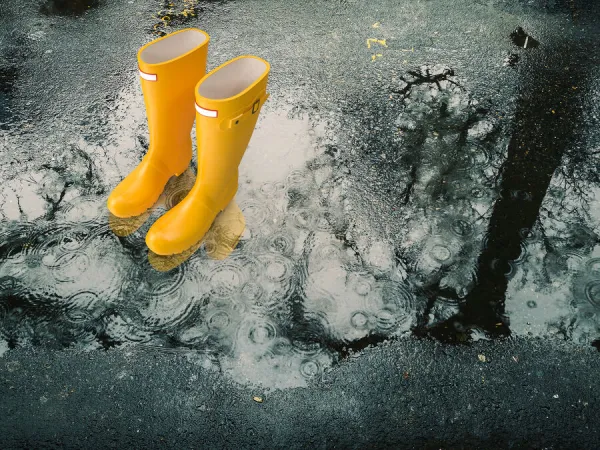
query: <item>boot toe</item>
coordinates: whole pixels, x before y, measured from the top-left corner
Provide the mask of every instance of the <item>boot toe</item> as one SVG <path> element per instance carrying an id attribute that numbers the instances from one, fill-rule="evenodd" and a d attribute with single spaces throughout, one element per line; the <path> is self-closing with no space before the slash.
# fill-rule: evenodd
<path id="1" fill-rule="evenodd" d="M 145 186 L 137 180 L 131 180 L 127 177 L 111 192 L 107 200 L 107 208 L 113 215 L 119 218 L 128 218 L 138 216 L 145 212 L 155 204 L 162 191 L 163 186 L 159 183 L 149 183 Z"/>
<path id="2" fill-rule="evenodd" d="M 171 255 L 181 253 L 192 245 L 187 245 L 185 232 L 177 225 L 177 221 L 170 220 L 172 210 L 158 219 L 149 230 L 146 236 L 146 244 L 151 251 L 158 255 Z"/>
<path id="3" fill-rule="evenodd" d="M 209 208 L 201 204 L 196 204 L 184 201 L 169 211 L 155 222 L 146 235 L 146 244 L 150 250 L 159 255 L 170 255 L 182 253 L 201 241 L 210 227 L 215 218 L 215 216 Z"/>
<path id="4" fill-rule="evenodd" d="M 109 196 L 107 200 L 107 207 L 110 212 L 115 216 L 119 218 L 126 218 L 134 216 L 136 215 L 131 213 L 132 209 L 121 195 L 117 192 L 113 191 Z"/>
<path id="5" fill-rule="evenodd" d="M 160 230 L 156 230 L 153 224 L 146 236 L 146 244 L 149 249 L 153 252 L 158 255 L 170 255 L 178 253 L 174 248 L 174 243 L 172 239 L 167 235 Z"/>
<path id="6" fill-rule="evenodd" d="M 142 214 L 154 203 L 138 196 L 132 196 L 115 189 L 109 196 L 107 200 L 107 208 L 113 215 L 119 218 L 131 218 Z"/>

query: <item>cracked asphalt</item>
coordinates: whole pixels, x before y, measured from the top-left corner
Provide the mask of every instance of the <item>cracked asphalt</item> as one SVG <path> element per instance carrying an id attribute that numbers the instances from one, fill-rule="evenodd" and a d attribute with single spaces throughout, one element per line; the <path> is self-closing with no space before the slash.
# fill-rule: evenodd
<path id="1" fill-rule="evenodd" d="M 390 1 L 313 1 L 301 4 L 278 1 L 177 1 L 45 0 L 26 4 L 0 3 L 0 392 L 1 448 L 249 448 L 596 448 L 598 439 L 600 312 L 599 97 L 599 5 L 591 0 Z M 156 218 L 183 198 L 194 182 L 195 166 L 168 185 L 158 204 L 145 215 L 125 221 L 109 217 L 104 204 L 109 191 L 139 162 L 149 144 L 135 55 L 140 45 L 171 31 L 192 25 L 210 33 L 208 70 L 240 54 L 255 54 L 271 62 L 270 95 L 241 166 L 239 193 L 200 246 L 167 259 L 147 252 L 144 234 Z"/>

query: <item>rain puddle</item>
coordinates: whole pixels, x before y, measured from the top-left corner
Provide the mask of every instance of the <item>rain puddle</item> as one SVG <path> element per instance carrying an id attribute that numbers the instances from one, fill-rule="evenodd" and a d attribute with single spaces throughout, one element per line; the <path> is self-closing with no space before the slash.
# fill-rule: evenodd
<path id="1" fill-rule="evenodd" d="M 290 64 L 274 64 L 272 94 L 262 113 L 240 169 L 239 190 L 235 199 L 217 219 L 203 242 L 183 254 L 162 258 L 145 247 L 145 233 L 160 215 L 182 200 L 195 181 L 195 165 L 170 182 L 157 204 L 143 216 L 125 220 L 109 216 L 105 203 L 109 191 L 138 164 L 148 145 L 143 101 L 131 62 L 115 61 L 116 80 L 87 52 L 83 63 L 67 59 L 74 50 L 54 44 L 50 37 L 60 28 L 30 29 L 9 49 L 44 54 L 53 71 L 60 74 L 56 53 L 73 68 L 84 63 L 87 72 L 70 68 L 62 89 L 48 89 L 50 111 L 25 117 L 19 111 L 36 106 L 26 92 L 15 89 L 29 66 L 8 56 L 0 70 L 0 126 L 2 132 L 0 162 L 6 179 L 0 188 L 0 355 L 18 346 L 71 347 L 92 351 L 121 346 L 181 353 L 236 380 L 276 388 L 304 386 L 341 361 L 378 342 L 417 335 L 452 343 L 519 335 L 567 339 L 584 345 L 597 344 L 600 336 L 600 240 L 599 235 L 597 101 L 580 93 L 599 91 L 590 41 L 574 35 L 555 36 L 542 26 L 538 15 L 521 28 L 516 14 L 503 14 L 496 31 L 458 19 L 462 31 L 409 33 L 367 17 L 352 23 L 351 45 L 341 39 L 349 22 L 334 15 L 327 39 L 316 33 L 306 33 L 312 43 L 290 54 L 287 38 L 273 38 L 273 55 Z M 425 29 L 413 16 L 437 24 L 444 10 L 420 5 L 391 11 L 389 21 Z M 149 34 L 161 34 L 170 29 L 167 16 L 186 24 L 200 11 L 195 2 L 168 9 Z M 75 98 L 94 94 L 84 75 L 93 67 L 102 86 L 120 86 L 88 104 Z M 240 40 L 224 34 L 219 20 L 229 20 L 226 13 L 209 18 L 217 24 L 211 34 L 241 53 Z M 468 63 L 485 46 L 486 65 Z M 276 20 L 292 20 L 286 11 L 273 11 Z M 474 34 L 489 33 L 498 37 L 495 44 Z M 483 17 L 498 15 L 493 9 L 478 8 Z M 456 53 L 443 47 L 455 35 Z M 47 82 L 45 76 L 31 72 L 36 84 Z M 467 34 L 474 49 L 461 48 Z M 118 29 L 120 12 L 108 23 Z M 118 63 L 132 70 L 122 76 Z M 70 3 L 87 8 L 97 2 Z M 51 15 L 61 15 L 55 0 Z M 481 80 L 486 69 L 492 81 Z"/>
<path id="2" fill-rule="evenodd" d="M 184 198 L 196 179 L 192 169 L 170 181 L 156 206 L 142 216 L 130 219 L 119 219 L 107 214 L 104 195 L 61 196 L 48 202 L 35 195 L 31 174 L 15 179 L 22 184 L 11 196 L 5 215 L 24 214 L 20 204 L 28 204 L 29 214 L 42 216 L 33 222 L 11 220 L 2 227 L 0 274 L 2 298 L 0 305 L 0 327 L 3 345 L 10 348 L 29 343 L 59 348 L 73 345 L 87 350 L 133 344 L 196 355 L 240 382 L 260 383 L 273 387 L 298 386 L 319 375 L 348 352 L 344 347 L 358 341 L 402 335 L 415 323 L 415 298 L 407 284 L 405 270 L 384 257 L 377 273 L 363 263 L 356 252 L 339 237 L 342 210 L 336 199 L 341 188 L 333 173 L 332 160 L 320 143 L 324 131 L 288 111 L 266 107 L 258 125 L 240 169 L 240 188 L 235 200 L 217 219 L 202 244 L 182 254 L 164 258 L 148 251 L 143 240 L 154 219 Z M 111 144 L 100 150 L 79 142 L 70 158 L 77 158 L 82 146 L 87 154 L 95 155 L 94 171 L 110 171 L 110 165 L 123 158 L 122 173 L 136 165 L 134 156 L 125 162 L 123 152 L 114 149 L 143 147 L 145 141 L 116 137 Z M 133 127 L 143 120 L 143 109 L 135 110 L 140 102 L 125 95 L 126 112 L 113 116 L 116 128 Z M 53 179 L 44 174 L 41 184 L 63 183 L 61 170 Z M 37 211 L 31 207 L 39 198 Z"/>

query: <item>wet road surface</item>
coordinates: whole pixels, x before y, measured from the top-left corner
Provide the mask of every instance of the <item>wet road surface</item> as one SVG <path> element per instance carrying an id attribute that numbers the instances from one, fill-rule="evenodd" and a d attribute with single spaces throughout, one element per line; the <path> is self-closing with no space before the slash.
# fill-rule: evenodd
<path id="1" fill-rule="evenodd" d="M 165 352 L 148 351 L 140 347 L 82 354 L 72 350 L 8 352 L 0 383 L 4 390 L 0 413 L 11 419 L 0 422 L 4 448 L 280 448 L 326 448 L 487 449 L 595 449 L 600 433 L 597 411 L 599 402 L 597 384 L 589 377 L 600 369 L 596 351 L 541 339 L 516 338 L 508 342 L 479 341 L 473 347 L 439 345 L 433 341 L 397 340 L 371 349 L 339 366 L 318 383 L 310 383 L 310 388 L 288 389 L 271 392 L 232 383 L 220 373 L 200 367 L 196 358 Z"/>
<path id="2" fill-rule="evenodd" d="M 300 387 L 319 381 L 367 347 L 389 340 L 417 344 L 416 338 L 431 338 L 447 345 L 481 340 L 542 339 L 590 352 L 600 339 L 600 269 L 598 177 L 599 61 L 600 11 L 593 1 L 397 2 L 334 1 L 295 5 L 282 2 L 138 2 L 49 0 L 38 5 L 0 4 L 0 200 L 0 355 L 7 357 L 31 346 L 40 350 L 125 351 L 129 348 L 192 355 L 200 366 L 214 368 L 234 383 L 266 389 Z M 201 27 L 211 35 L 208 70 L 239 54 L 254 53 L 271 62 L 270 94 L 240 169 L 240 188 L 228 214 L 219 218 L 204 246 L 170 259 L 147 253 L 144 235 L 157 216 L 181 200 L 193 182 L 195 168 L 170 183 L 156 207 L 145 216 L 122 222 L 109 217 L 104 204 L 109 191 L 139 162 L 148 144 L 143 101 L 137 78 L 135 54 L 140 45 L 167 32 L 187 26 Z"/>

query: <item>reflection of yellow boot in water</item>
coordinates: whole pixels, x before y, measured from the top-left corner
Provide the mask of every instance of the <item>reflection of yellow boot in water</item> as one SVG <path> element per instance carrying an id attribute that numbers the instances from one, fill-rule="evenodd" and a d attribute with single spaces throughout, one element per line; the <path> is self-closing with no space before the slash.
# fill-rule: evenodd
<path id="1" fill-rule="evenodd" d="M 191 131 L 195 116 L 194 109 L 194 87 L 205 74 L 207 51 L 209 36 L 201 30 L 191 28 L 175 32 L 148 43 L 138 50 L 138 61 L 149 129 L 149 150 L 140 163 L 111 193 L 107 202 L 108 209 L 115 216 L 121 218 L 139 216 L 155 204 L 170 177 L 183 173 L 190 163 L 192 155 Z"/>
<path id="2" fill-rule="evenodd" d="M 238 187 L 238 167 L 255 128 L 260 110 L 268 95 L 266 91 L 270 66 L 266 61 L 254 56 L 240 56 L 216 68 L 200 80 L 195 89 L 196 103 L 196 132 L 198 148 L 198 169 L 196 181 L 190 193 L 176 206 L 156 221 L 150 229 L 146 237 L 146 243 L 153 252 L 159 255 L 168 255 L 180 253 L 199 243 L 210 227 L 218 213 L 224 210 L 234 197 Z"/>
<path id="3" fill-rule="evenodd" d="M 245 220 L 242 212 L 234 199 L 216 218 L 210 229 L 206 234 L 204 240 L 207 253 L 210 258 L 218 260 L 222 260 L 228 257 L 233 251 L 237 245 L 245 229 Z"/>
<path id="4" fill-rule="evenodd" d="M 173 269 L 185 262 L 196 252 L 204 241 L 207 253 L 210 258 L 218 260 L 222 260 L 228 257 L 235 248 L 241 237 L 245 228 L 245 220 L 241 210 L 234 199 L 216 218 L 212 226 L 205 236 L 205 240 L 197 243 L 182 253 L 167 256 L 159 255 L 151 251 L 148 254 L 148 258 L 151 265 L 158 271 L 165 272 Z"/>
<path id="5" fill-rule="evenodd" d="M 138 216 L 127 218 L 120 218 L 109 212 L 109 218 L 108 220 L 111 231 L 117 236 L 122 237 L 129 236 L 142 226 L 146 221 L 152 212 L 149 210 L 144 213 Z"/>

